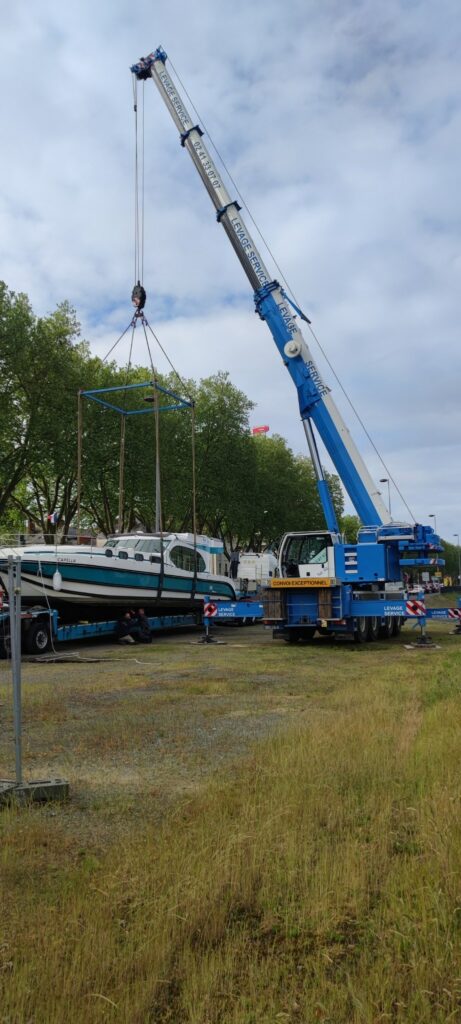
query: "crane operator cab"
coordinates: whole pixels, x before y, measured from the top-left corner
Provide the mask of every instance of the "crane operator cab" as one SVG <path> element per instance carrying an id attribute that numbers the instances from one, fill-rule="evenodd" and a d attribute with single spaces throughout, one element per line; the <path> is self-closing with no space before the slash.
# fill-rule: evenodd
<path id="1" fill-rule="evenodd" d="M 288 533 L 283 537 L 279 553 L 279 573 L 281 578 L 335 578 L 334 544 L 337 537 L 328 531 L 315 531 Z"/>

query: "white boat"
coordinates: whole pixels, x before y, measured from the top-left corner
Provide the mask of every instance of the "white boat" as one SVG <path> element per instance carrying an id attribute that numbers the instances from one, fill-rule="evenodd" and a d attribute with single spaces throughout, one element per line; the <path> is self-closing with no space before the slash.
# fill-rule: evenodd
<path id="1" fill-rule="evenodd" d="M 139 607 L 157 611 L 177 609 L 186 610 L 197 607 L 206 595 L 220 599 L 235 600 L 234 584 L 228 577 L 217 573 L 217 556 L 223 552 L 223 544 L 218 540 L 197 534 L 195 546 L 192 533 L 149 534 L 137 532 L 109 537 L 103 547 L 83 545 L 51 545 L 42 544 L 0 549 L 0 580 L 6 591 L 8 583 L 8 555 L 21 558 L 21 594 L 24 605 L 48 603 L 62 611 L 99 607 L 101 612 L 105 609 Z"/>

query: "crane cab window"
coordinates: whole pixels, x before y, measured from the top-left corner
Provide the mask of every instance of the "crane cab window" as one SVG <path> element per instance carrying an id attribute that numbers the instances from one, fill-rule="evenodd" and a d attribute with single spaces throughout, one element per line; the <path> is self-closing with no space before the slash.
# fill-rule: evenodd
<path id="1" fill-rule="evenodd" d="M 206 572 L 206 563 L 202 556 L 197 552 L 190 548 L 182 546 L 175 546 L 170 550 L 169 555 L 171 561 L 176 567 L 190 572 L 194 572 L 194 568 L 199 572 Z"/>
<path id="2" fill-rule="evenodd" d="M 328 534 L 310 534 L 306 535 L 294 536 L 288 539 L 283 554 L 283 560 L 282 564 L 284 572 L 287 576 L 299 577 L 299 565 L 325 565 L 328 561 L 328 547 L 332 546 L 331 536 Z"/>

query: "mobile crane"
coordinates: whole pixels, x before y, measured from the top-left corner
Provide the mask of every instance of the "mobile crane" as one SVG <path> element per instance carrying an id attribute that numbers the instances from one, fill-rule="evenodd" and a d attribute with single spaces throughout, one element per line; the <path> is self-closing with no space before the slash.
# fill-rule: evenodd
<path id="1" fill-rule="evenodd" d="M 153 79 L 180 134 L 181 146 L 187 150 L 215 207 L 217 220 L 223 227 L 253 289 L 256 312 L 268 325 L 282 359 L 296 387 L 301 418 L 314 470 L 327 530 L 285 534 L 280 547 L 277 574 L 265 599 L 265 619 L 287 640 L 310 639 L 316 631 L 353 634 L 359 642 L 397 633 L 402 618 L 415 617 L 425 626 L 426 610 L 423 601 L 409 600 L 402 579 L 403 569 L 445 564 L 437 555 L 442 549 L 439 537 L 431 526 L 393 522 L 385 505 L 317 367 L 299 326 L 298 319 L 311 323 L 277 281 L 272 278 L 245 224 L 239 203 L 230 196 L 203 141 L 204 132 L 191 118 L 166 66 L 167 55 L 161 47 L 130 67 L 138 80 Z M 317 446 L 314 426 L 323 443 L 362 523 L 356 543 L 346 543 L 342 537 Z"/>

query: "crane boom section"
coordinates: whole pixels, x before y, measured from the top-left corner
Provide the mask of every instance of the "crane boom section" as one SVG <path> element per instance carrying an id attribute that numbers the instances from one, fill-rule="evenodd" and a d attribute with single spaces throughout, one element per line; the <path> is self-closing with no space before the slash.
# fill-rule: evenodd
<path id="1" fill-rule="evenodd" d="M 181 143 L 188 151 L 214 205 L 218 221 L 222 224 L 253 289 L 256 308 L 262 319 L 266 320 L 281 356 L 297 388 L 300 413 L 303 421 L 310 419 L 314 424 L 361 520 L 365 526 L 377 526 L 390 522 L 390 516 L 342 417 L 333 400 L 328 387 L 324 382 L 298 324 L 291 303 L 283 289 L 271 276 L 244 222 L 238 202 L 231 198 L 203 141 L 203 132 L 199 125 L 194 124 L 165 66 L 167 55 L 159 48 L 130 69 L 140 79 L 152 77 L 180 133 Z M 338 529 L 332 501 L 324 481 L 317 472 L 319 490 L 328 528 L 334 531 Z"/>

